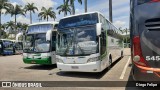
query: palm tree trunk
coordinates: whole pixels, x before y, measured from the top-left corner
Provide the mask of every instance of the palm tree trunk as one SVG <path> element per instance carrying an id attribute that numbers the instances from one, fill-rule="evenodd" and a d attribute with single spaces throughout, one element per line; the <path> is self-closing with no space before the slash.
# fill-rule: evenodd
<path id="1" fill-rule="evenodd" d="M 67 15 L 67 11 L 64 11 L 64 17 Z"/>
<path id="2" fill-rule="evenodd" d="M 83 1 L 85 2 L 85 12 L 89 11 L 87 9 L 87 0 Z"/>
<path id="3" fill-rule="evenodd" d="M 0 12 L 0 40 L 1 38 L 1 31 L 2 33 L 1 26 L 2 26 L 1 23 L 1 9 Z"/>
<path id="4" fill-rule="evenodd" d="M 17 29 L 16 26 L 17 22 L 16 15 L 15 13 L 15 26 L 14 24 L 15 33 L 14 33 L 16 37 L 16 33 Z"/>
<path id="5" fill-rule="evenodd" d="M 32 24 L 32 12 L 30 10 L 30 24 Z"/>
<path id="6" fill-rule="evenodd" d="M 66 12 L 64 10 L 64 18 L 66 16 Z M 65 0 L 64 0 L 63 0 L 64 6 L 66 2 Z"/>
<path id="7" fill-rule="evenodd" d="M 48 21 L 48 15 L 47 17 L 47 23 Z"/>
<path id="8" fill-rule="evenodd" d="M 70 0 L 70 4 L 72 9 L 72 13 L 70 14 L 74 15 L 75 13 L 75 11 L 74 2 L 71 2 Z"/>

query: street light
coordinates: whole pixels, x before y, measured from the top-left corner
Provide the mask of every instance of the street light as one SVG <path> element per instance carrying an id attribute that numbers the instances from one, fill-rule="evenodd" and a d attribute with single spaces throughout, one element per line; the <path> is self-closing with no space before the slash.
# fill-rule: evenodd
<path id="1" fill-rule="evenodd" d="M 112 23 L 112 0 L 109 0 L 109 19 Z"/>

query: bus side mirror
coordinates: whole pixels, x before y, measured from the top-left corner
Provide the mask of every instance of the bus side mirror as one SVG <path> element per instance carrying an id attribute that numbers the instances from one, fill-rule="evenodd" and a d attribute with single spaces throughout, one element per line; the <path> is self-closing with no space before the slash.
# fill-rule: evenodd
<path id="1" fill-rule="evenodd" d="M 52 30 L 48 30 L 50 31 L 47 31 L 46 36 L 46 41 L 50 41 L 51 39 Z"/>
<path id="2" fill-rule="evenodd" d="M 102 25 L 102 23 L 97 23 L 96 26 L 96 30 L 97 36 L 101 35 Z"/>
<path id="3" fill-rule="evenodd" d="M 18 40 L 21 35 L 22 37 L 23 33 L 18 33 L 16 36 L 16 42 L 20 41 Z"/>

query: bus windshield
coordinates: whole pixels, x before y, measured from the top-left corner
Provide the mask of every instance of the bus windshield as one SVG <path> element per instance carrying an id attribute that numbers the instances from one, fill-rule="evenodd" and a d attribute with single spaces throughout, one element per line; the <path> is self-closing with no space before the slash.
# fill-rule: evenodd
<path id="1" fill-rule="evenodd" d="M 98 23 L 98 14 L 96 13 L 90 13 L 92 14 L 81 15 L 67 18 L 60 20 L 58 28 L 65 28 L 76 27 L 86 25 L 92 25 Z"/>
<path id="2" fill-rule="evenodd" d="M 49 41 L 46 41 L 46 33 L 41 33 L 37 34 L 30 34 L 26 36 L 26 41 L 24 47 L 24 52 L 28 53 L 31 52 L 48 52 L 50 48 L 50 44 Z"/>
<path id="3" fill-rule="evenodd" d="M 9 41 L 3 41 L 4 50 L 13 50 L 13 42 Z"/>
<path id="4" fill-rule="evenodd" d="M 43 33 L 49 31 L 47 30 L 52 30 L 53 27 L 52 24 L 38 24 L 40 25 L 35 25 L 29 26 L 27 33 L 28 34 L 39 33 Z"/>
<path id="5" fill-rule="evenodd" d="M 96 37 L 96 30 L 95 26 L 91 26 L 89 27 L 85 27 L 68 29 L 60 30 L 60 35 L 58 37 L 58 41 L 61 42 L 57 44 L 60 44 L 56 46 L 58 46 L 57 53 L 57 54 L 65 56 L 69 56 L 82 55 L 88 55 L 97 53 L 98 45 L 98 41 Z"/>

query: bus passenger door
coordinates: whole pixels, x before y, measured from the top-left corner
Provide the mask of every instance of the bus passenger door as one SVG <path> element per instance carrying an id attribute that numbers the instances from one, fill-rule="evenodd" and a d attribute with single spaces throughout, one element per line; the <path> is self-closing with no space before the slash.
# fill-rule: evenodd
<path id="1" fill-rule="evenodd" d="M 51 52 L 51 56 L 52 64 L 56 64 L 56 32 L 53 31 L 52 33 L 51 46 L 51 50 L 52 48 Z"/>

